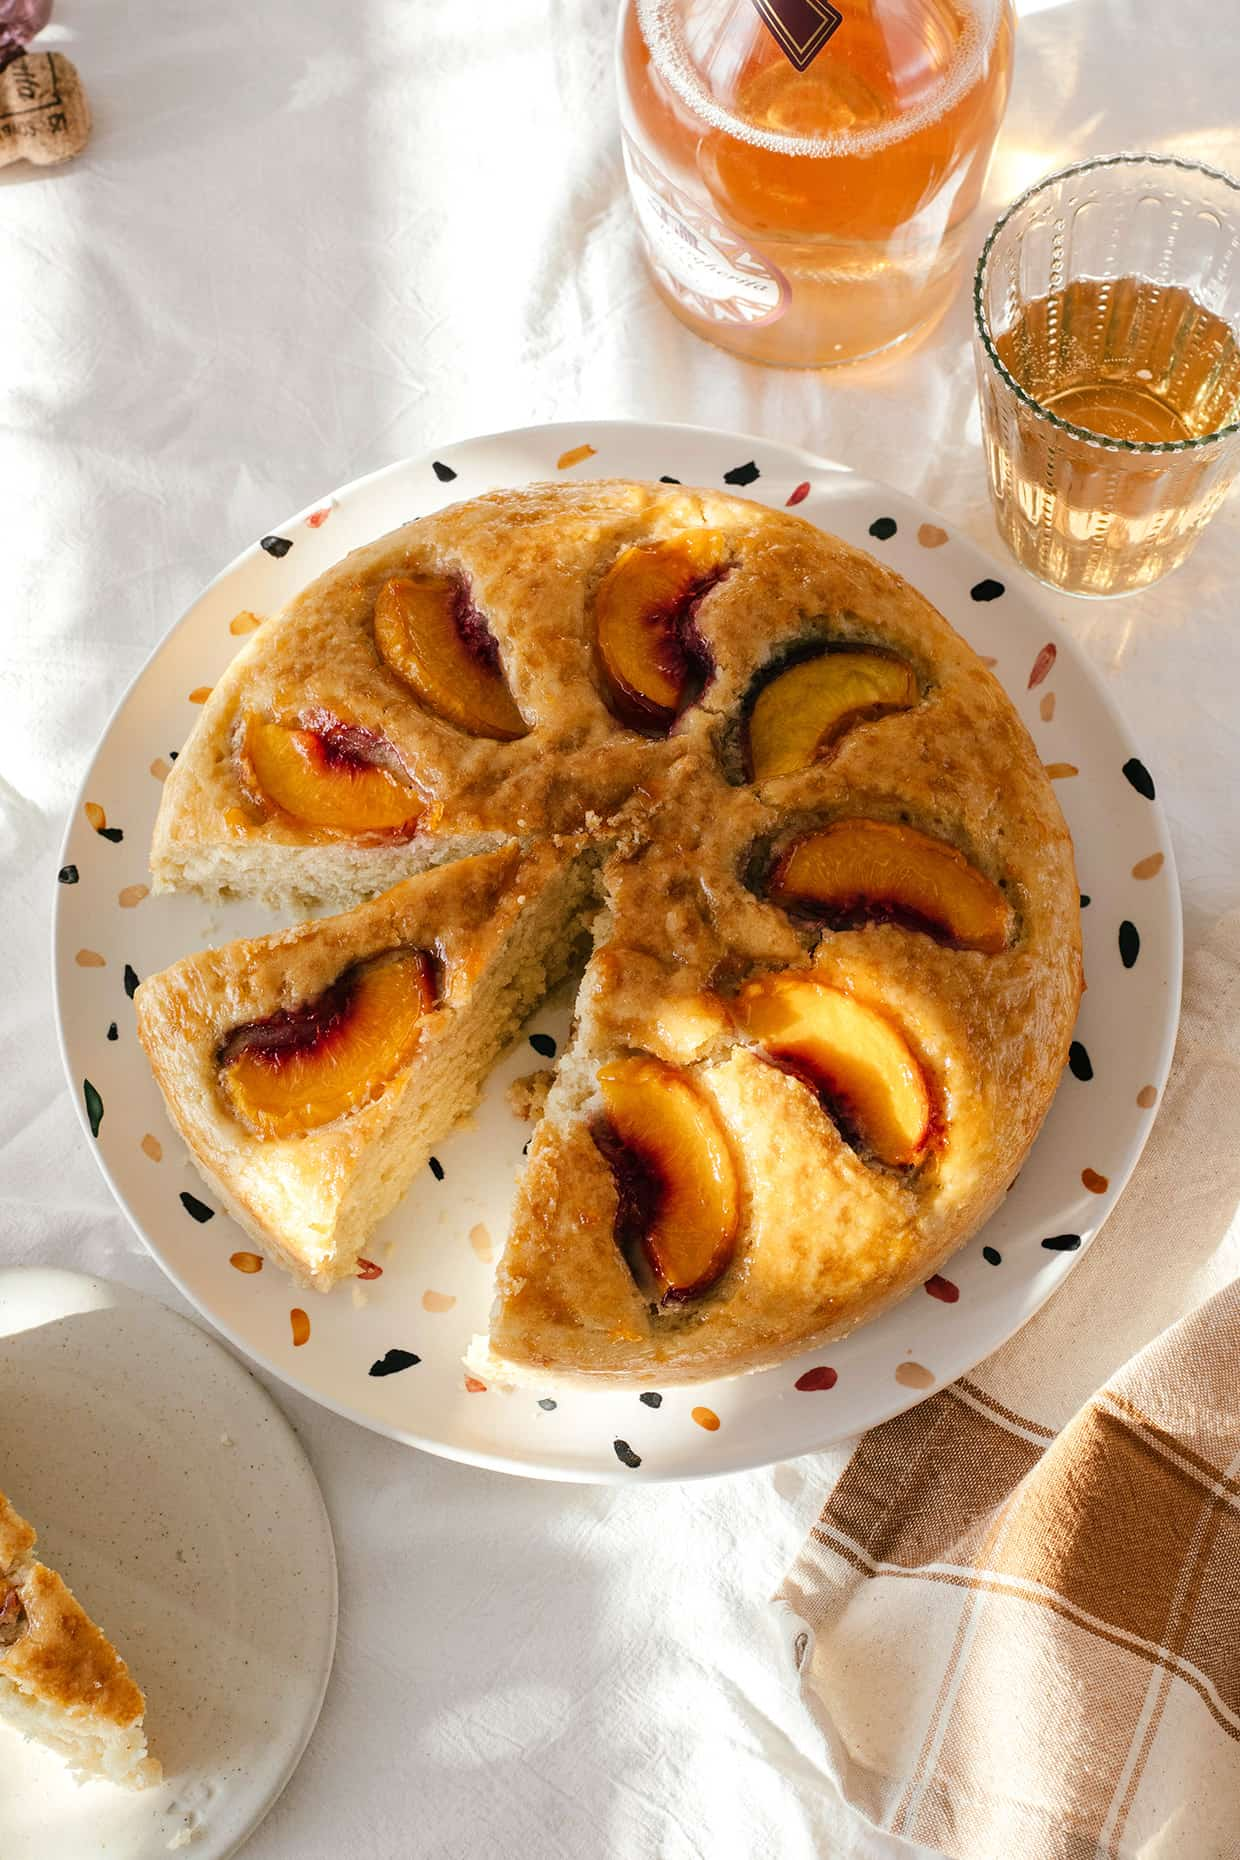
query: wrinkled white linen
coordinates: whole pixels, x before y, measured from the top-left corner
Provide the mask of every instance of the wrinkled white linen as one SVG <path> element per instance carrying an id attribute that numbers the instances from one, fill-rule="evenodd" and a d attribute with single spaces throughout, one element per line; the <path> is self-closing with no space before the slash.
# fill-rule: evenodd
<path id="1" fill-rule="evenodd" d="M 4 170 L 0 321 L 4 347 L 0 520 L 6 588 L 0 685 L 0 906 L 8 971 L 0 1033 L 0 1260 L 65 1264 L 118 1277 L 179 1303 L 120 1215 L 80 1136 L 56 1051 L 46 944 L 62 821 L 95 738 L 143 657 L 206 580 L 241 548 L 329 488 L 401 455 L 472 433 L 549 419 L 633 415 L 727 426 L 804 444 L 923 497 L 994 548 L 978 444 L 966 296 L 917 352 L 839 375 L 780 374 L 742 365 L 689 336 L 655 300 L 638 265 L 624 191 L 611 86 L 612 0 L 479 0 L 469 8 L 390 0 L 269 0 L 260 9 L 64 0 L 50 38 L 77 61 L 97 117 L 90 149 L 65 171 Z M 337 1531 L 343 1600 L 336 1670 L 318 1733 L 287 1794 L 246 1851 L 255 1860 L 468 1856 L 883 1860 L 911 1849 L 868 1833 L 831 1795 L 766 1599 L 797 1550 L 839 1455 L 689 1488 L 599 1491 L 526 1483 L 438 1461 L 367 1434 L 277 1387 L 317 1467 Z M 1233 51 L 1211 0 L 1031 0 L 1020 27 L 1016 87 L 985 199 L 992 211 L 1051 166 L 1116 147 L 1171 149 L 1240 168 Z M 1087 647 L 1136 731 L 1172 817 L 1191 934 L 1240 899 L 1240 812 L 1234 805 L 1240 521 L 1229 508 L 1178 579 L 1132 600 L 1098 606 L 1045 597 Z"/>

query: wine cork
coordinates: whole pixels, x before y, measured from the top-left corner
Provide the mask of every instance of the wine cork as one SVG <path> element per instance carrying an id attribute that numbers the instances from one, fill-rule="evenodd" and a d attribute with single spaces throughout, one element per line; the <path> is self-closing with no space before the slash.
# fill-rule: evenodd
<path id="1" fill-rule="evenodd" d="M 28 52 L 12 61 L 0 74 L 0 167 L 23 159 L 38 165 L 54 164 L 76 155 L 87 142 L 91 125 L 90 109 L 75 67 L 69 59 L 57 52 Z"/>

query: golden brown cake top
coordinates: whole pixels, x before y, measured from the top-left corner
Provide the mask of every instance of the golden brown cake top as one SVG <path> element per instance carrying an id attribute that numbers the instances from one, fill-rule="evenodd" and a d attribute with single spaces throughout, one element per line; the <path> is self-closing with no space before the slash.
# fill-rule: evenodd
<path id="1" fill-rule="evenodd" d="M 491 1338 L 508 1363 L 582 1373 L 701 1375 L 747 1367 L 851 1327 L 928 1275 L 987 1217 L 1015 1175 L 1049 1104 L 1064 1062 L 1081 986 L 1078 897 L 1068 830 L 1030 740 L 1000 685 L 945 620 L 901 577 L 798 517 L 713 491 L 614 481 L 503 490 L 425 517 L 349 556 L 264 626 L 219 683 L 167 786 L 152 858 L 157 876 L 184 883 L 186 854 L 213 847 L 270 860 L 326 853 L 361 890 L 367 868 L 346 863 L 386 837 L 416 861 L 451 856 L 487 833 L 529 844 L 584 830 L 605 858 L 606 908 L 578 1001 L 579 1027 L 530 1153 Z M 701 1244 L 704 1262 L 658 1263 L 656 1296 L 617 1236 L 660 1196 Z M 696 1199 L 675 1171 L 696 1146 L 704 1175 Z"/>
<path id="2" fill-rule="evenodd" d="M 523 836 L 571 830 L 608 815 L 682 756 L 725 760 L 736 777 L 738 733 L 749 691 L 783 653 L 854 646 L 902 655 L 930 696 L 945 665 L 985 687 L 994 682 L 925 600 L 900 577 L 794 515 L 713 491 L 605 481 L 495 492 L 418 520 L 347 556 L 263 625 L 219 681 L 166 785 L 154 850 L 156 877 L 181 846 L 251 847 L 412 837 L 414 842 L 486 831 Z M 411 582 L 445 590 L 465 603 L 458 613 L 471 649 L 484 637 L 526 728 L 516 740 L 496 740 L 451 712 L 462 684 L 488 671 L 478 656 L 435 658 L 421 684 L 409 656 L 393 652 L 380 619 L 384 590 Z M 631 640 L 640 630 L 645 613 L 677 606 L 704 653 L 705 684 L 667 730 L 619 690 Z M 400 774 L 400 794 L 377 795 L 372 833 L 312 821 L 311 787 L 334 794 L 342 787 L 348 752 L 358 748 L 380 772 Z M 310 770 L 281 750 L 272 730 L 330 731 L 331 767 Z"/>

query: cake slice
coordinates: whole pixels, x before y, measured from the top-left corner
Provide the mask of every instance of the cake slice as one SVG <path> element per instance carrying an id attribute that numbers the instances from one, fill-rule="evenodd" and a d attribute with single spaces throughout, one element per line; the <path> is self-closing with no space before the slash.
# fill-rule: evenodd
<path id="1" fill-rule="evenodd" d="M 135 997 L 138 1031 L 171 1115 L 211 1189 L 249 1234 L 302 1283 L 324 1291 L 354 1273 L 368 1235 L 400 1197 L 439 1139 L 475 1106 L 489 1071 L 526 1016 L 565 970 L 591 894 L 592 857 L 580 841 L 525 853 L 514 844 L 414 876 L 346 914 L 191 956 L 143 982 Z"/>
<path id="2" fill-rule="evenodd" d="M 618 943 L 614 932 L 591 960 L 578 1000 L 578 1024 L 534 1134 L 497 1280 L 488 1336 L 472 1343 L 466 1366 L 495 1386 L 642 1379 L 657 1387 L 762 1367 L 849 1331 L 936 1271 L 993 1197 L 978 1168 L 992 1161 L 988 1123 L 967 1108 L 978 1073 L 959 1058 L 961 1022 L 912 990 L 889 984 L 880 966 L 815 952 L 721 992 L 689 962 L 658 961 Z"/>
<path id="3" fill-rule="evenodd" d="M 138 1790 L 161 1780 L 160 1764 L 148 1755 L 144 1724 L 145 1698 L 116 1649 L 80 1605 L 59 1575 L 35 1558 L 36 1532 L 0 1492 L 0 1722 L 57 1752 L 80 1782 L 98 1778 Z"/>

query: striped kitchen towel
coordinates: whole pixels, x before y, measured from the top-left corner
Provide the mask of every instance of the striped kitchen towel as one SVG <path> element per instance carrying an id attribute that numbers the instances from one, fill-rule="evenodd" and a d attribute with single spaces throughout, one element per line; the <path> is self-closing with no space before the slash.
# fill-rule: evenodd
<path id="1" fill-rule="evenodd" d="M 1240 1857 L 1240 1048 L 1240 917 L 1224 920 L 1188 964 L 1178 1051 L 1149 1146 L 1119 1207 L 1056 1297 L 1007 1345 L 966 1377 L 861 1438 L 777 1598 L 805 1700 L 824 1737 L 824 1762 L 846 1798 L 878 1827 L 962 1860 L 1229 1860 Z"/>

